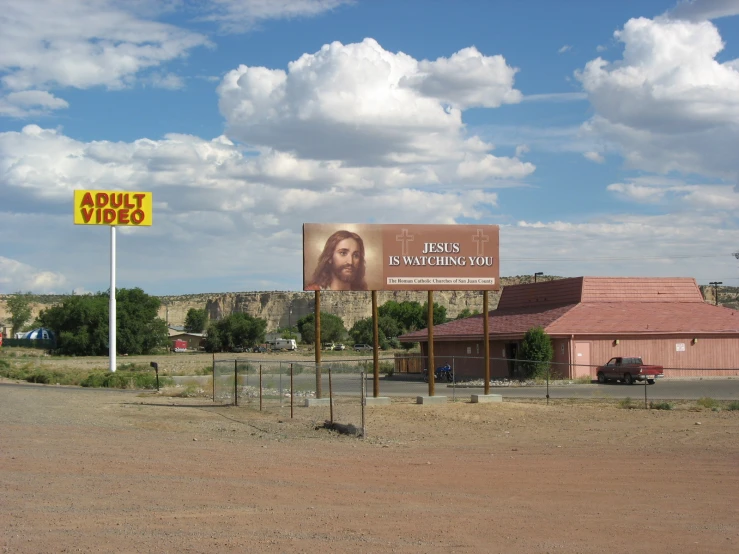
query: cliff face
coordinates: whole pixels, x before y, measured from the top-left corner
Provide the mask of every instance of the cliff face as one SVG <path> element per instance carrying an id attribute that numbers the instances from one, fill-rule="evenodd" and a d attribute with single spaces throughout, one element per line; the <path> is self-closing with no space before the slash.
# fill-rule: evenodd
<path id="1" fill-rule="evenodd" d="M 161 305 L 158 315 L 170 325 L 183 326 L 189 308 L 206 309 L 210 320 L 216 320 L 234 313 L 241 312 L 267 320 L 267 330 L 271 331 L 293 325 L 301 318 L 314 311 L 314 292 L 289 292 L 271 291 L 265 292 L 218 293 L 159 297 Z M 321 311 L 341 317 L 347 329 L 351 328 L 357 320 L 371 316 L 371 292 L 322 292 L 321 297 Z M 435 291 L 433 301 L 446 307 L 448 317 L 453 318 L 465 309 L 482 311 L 482 293 L 475 291 Z M 378 293 L 378 306 L 388 301 L 416 301 L 422 304 L 427 301 L 427 293 L 414 291 L 382 292 Z M 32 320 L 36 318 L 40 311 L 63 301 L 64 296 L 40 295 L 34 297 L 32 305 Z M 0 295 L 0 324 L 5 323 L 9 326 L 10 315 L 6 305 L 6 298 L 10 295 Z M 490 310 L 497 306 L 499 293 L 491 292 L 489 296 Z"/>
<path id="2" fill-rule="evenodd" d="M 301 318 L 313 312 L 314 306 L 314 292 L 290 292 L 270 291 L 264 292 L 219 293 L 159 297 L 162 304 L 158 315 L 171 325 L 183 326 L 189 308 L 205 309 L 212 321 L 231 314 L 241 312 L 267 320 L 268 332 L 293 325 Z M 357 320 L 371 316 L 371 292 L 323 292 L 321 296 L 321 311 L 341 317 L 347 329 L 351 328 Z M 446 307 L 448 318 L 455 318 L 463 309 L 482 311 L 482 293 L 477 291 L 435 291 L 434 301 Z M 427 300 L 427 292 L 410 291 L 382 292 L 378 293 L 378 306 L 390 300 L 401 301 L 416 301 L 422 304 Z M 34 295 L 32 306 L 32 318 L 36 317 L 41 310 L 63 301 L 66 296 L 54 295 Z M 739 287 L 719 287 L 719 304 L 735 309 L 739 308 Z M 6 299 L 11 295 L 0 295 L 0 326 L 4 323 L 9 326 L 10 315 L 7 310 Z M 502 286 L 531 282 L 531 276 L 501 277 Z M 701 290 L 707 302 L 713 304 L 715 300 L 713 287 L 701 286 Z M 497 308 L 500 293 L 492 291 L 489 295 L 490 310 Z M 543 276 L 541 280 L 552 280 L 558 277 Z"/>
<path id="3" fill-rule="evenodd" d="M 293 325 L 301 318 L 314 311 L 314 292 L 246 292 L 242 293 L 226 293 L 169 297 L 160 297 L 162 304 L 159 315 L 171 325 L 183 325 L 189 308 L 205 308 L 211 320 L 216 320 L 234 313 L 244 313 L 266 320 L 268 331 Z M 322 292 L 321 297 L 321 311 L 342 317 L 347 330 L 357 321 L 371 316 L 371 292 Z M 482 311 L 482 293 L 474 291 L 435 291 L 433 301 L 446 307 L 448 317 L 453 318 L 466 308 L 472 311 Z M 409 301 L 416 301 L 422 304 L 427 301 L 427 293 L 414 291 L 395 291 L 391 292 L 379 291 L 378 296 L 378 306 L 393 299 L 398 302 Z M 500 294 L 491 292 L 489 296 L 490 308 L 496 307 Z"/>

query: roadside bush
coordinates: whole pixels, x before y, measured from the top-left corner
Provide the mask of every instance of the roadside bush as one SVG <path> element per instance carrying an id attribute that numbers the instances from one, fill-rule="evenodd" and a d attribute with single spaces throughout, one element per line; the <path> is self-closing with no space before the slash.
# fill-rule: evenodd
<path id="1" fill-rule="evenodd" d="M 113 373 L 109 372 L 94 372 L 87 376 L 80 384 L 82 387 L 105 388 L 128 389 L 152 389 L 156 388 L 156 377 L 154 373 L 149 371 L 145 372 L 117 372 Z M 159 377 L 160 387 L 174 385 L 174 380 L 169 377 Z"/>
<path id="2" fill-rule="evenodd" d="M 636 407 L 633 403 L 631 398 L 627 397 L 619 401 L 619 406 L 620 408 L 629 409 L 633 409 Z"/>
<path id="3" fill-rule="evenodd" d="M 700 397 L 696 402 L 698 406 L 709 409 L 715 409 L 720 407 L 720 403 L 716 400 L 709 397 Z"/>
<path id="4" fill-rule="evenodd" d="M 184 398 L 190 398 L 200 396 L 202 393 L 202 388 L 198 384 L 194 383 L 189 383 L 176 393 L 171 395 Z"/>
<path id="5" fill-rule="evenodd" d="M 739 401 L 733 401 L 729 403 L 726 409 L 730 411 L 739 411 Z"/>
<path id="6" fill-rule="evenodd" d="M 660 402 L 651 401 L 649 404 L 650 409 L 661 410 L 672 410 L 673 408 L 672 404 L 669 403 L 664 401 Z"/>
<path id="7" fill-rule="evenodd" d="M 525 378 L 535 378 L 546 379 L 547 374 L 551 371 L 550 366 L 554 353 L 551 339 L 542 327 L 533 327 L 526 332 L 518 354 L 520 368 Z"/>

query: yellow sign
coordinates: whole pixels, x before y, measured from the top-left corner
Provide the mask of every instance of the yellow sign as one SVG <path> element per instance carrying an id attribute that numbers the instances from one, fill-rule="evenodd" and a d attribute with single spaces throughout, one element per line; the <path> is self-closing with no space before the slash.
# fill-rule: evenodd
<path id="1" fill-rule="evenodd" d="M 132 192 L 89 190 L 74 190 L 74 223 L 81 225 L 134 226 L 152 226 L 153 206 L 152 192 Z"/>

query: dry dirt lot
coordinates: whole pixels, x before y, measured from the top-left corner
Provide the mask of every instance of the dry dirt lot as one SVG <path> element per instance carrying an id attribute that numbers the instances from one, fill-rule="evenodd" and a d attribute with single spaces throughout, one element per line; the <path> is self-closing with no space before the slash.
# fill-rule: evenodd
<path id="1" fill-rule="evenodd" d="M 322 429 L 328 408 L 296 408 L 291 420 L 289 407 L 260 413 L 254 406 L 215 406 L 207 399 L 170 398 L 160 394 L 10 384 L 0 382 L 0 547 L 4 553 L 61 552 L 473 552 L 529 553 L 536 552 L 618 552 L 723 553 L 739 551 L 739 411 L 689 411 L 687 404 L 674 411 L 624 410 L 614 403 L 530 403 L 417 405 L 410 399 L 395 399 L 390 407 L 367 407 L 367 440 Z"/>

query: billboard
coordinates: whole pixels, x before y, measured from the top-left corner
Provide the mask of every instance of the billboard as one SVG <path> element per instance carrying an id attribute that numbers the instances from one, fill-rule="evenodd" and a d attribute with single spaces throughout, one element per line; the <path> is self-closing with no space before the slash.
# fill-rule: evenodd
<path id="1" fill-rule="evenodd" d="M 303 256 L 304 290 L 499 290 L 499 227 L 495 225 L 403 225 L 357 224 L 307 224 L 303 224 Z"/>
<path id="2" fill-rule="evenodd" d="M 136 226 L 151 226 L 153 213 L 152 207 L 153 201 L 151 192 L 133 192 L 90 190 L 74 190 L 74 223 L 78 225 Z"/>

